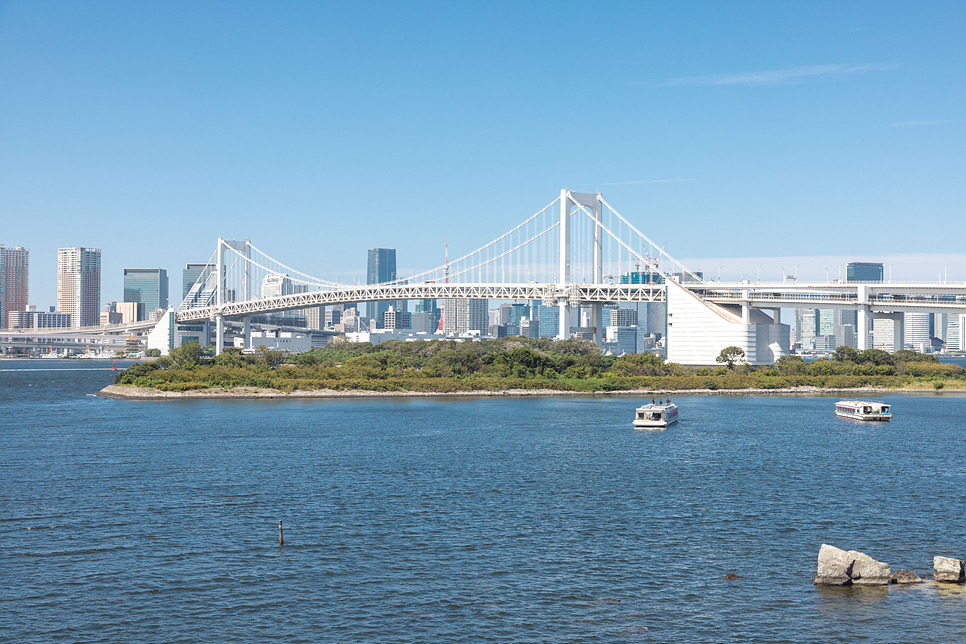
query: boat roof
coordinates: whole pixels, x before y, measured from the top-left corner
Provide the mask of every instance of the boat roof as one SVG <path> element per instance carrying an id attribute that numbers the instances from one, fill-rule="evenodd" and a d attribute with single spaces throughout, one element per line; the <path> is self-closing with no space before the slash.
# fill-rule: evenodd
<path id="1" fill-rule="evenodd" d="M 884 404 L 888 404 L 881 401 L 875 401 L 853 400 L 841 400 L 835 404 L 842 405 L 848 404 L 861 405 L 871 405 L 876 404 L 880 405 Z"/>

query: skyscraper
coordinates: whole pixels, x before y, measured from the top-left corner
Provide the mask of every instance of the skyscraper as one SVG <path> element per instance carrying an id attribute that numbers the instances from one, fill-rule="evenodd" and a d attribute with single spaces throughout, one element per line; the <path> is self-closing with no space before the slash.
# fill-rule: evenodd
<path id="1" fill-rule="evenodd" d="M 72 328 L 99 325 L 100 303 L 101 253 L 100 249 L 75 247 L 58 249 L 58 307 L 59 311 L 70 315 Z"/>
<path id="2" fill-rule="evenodd" d="M 395 249 L 376 248 L 368 250 L 367 277 L 367 285 L 396 281 L 396 253 Z M 368 316 L 379 324 L 383 319 L 383 315 L 392 303 L 384 300 L 383 302 L 370 302 L 367 306 Z"/>
<path id="3" fill-rule="evenodd" d="M 123 286 L 123 301 L 144 304 L 145 315 L 149 315 L 158 308 L 166 309 L 168 305 L 168 277 L 165 269 L 155 268 L 148 269 L 124 269 L 123 275 L 124 279 Z"/>
<path id="4" fill-rule="evenodd" d="M 202 277 L 202 285 L 198 290 L 199 295 L 204 289 L 209 275 L 213 273 L 215 269 L 215 264 L 208 264 L 190 263 L 185 265 L 183 272 L 183 287 L 182 300 L 186 299 L 194 284 Z M 212 291 L 215 285 L 211 285 Z M 196 295 L 193 299 L 198 299 Z"/>
<path id="5" fill-rule="evenodd" d="M 488 329 L 487 325 L 488 321 L 488 301 L 484 299 L 444 299 L 443 304 L 443 326 L 442 330 L 446 333 L 462 334 L 475 329 L 485 335 Z"/>
<path id="6" fill-rule="evenodd" d="M 6 248 L 0 243 L 0 329 L 12 328 L 9 322 L 9 313 L 25 311 L 28 303 L 29 293 L 29 249 L 20 247 Z"/>

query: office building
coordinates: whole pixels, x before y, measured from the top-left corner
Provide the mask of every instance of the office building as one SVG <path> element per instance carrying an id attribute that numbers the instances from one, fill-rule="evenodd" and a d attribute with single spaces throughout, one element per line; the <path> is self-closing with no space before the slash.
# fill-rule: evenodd
<path id="1" fill-rule="evenodd" d="M 847 263 L 847 281 L 852 282 L 882 282 L 884 278 L 883 263 L 854 262 Z"/>
<path id="2" fill-rule="evenodd" d="M 36 307 L 32 305 L 28 305 L 24 311 L 11 311 L 9 315 L 10 329 L 22 329 L 71 328 L 70 315 L 52 311 L 46 311 L 42 312 L 36 311 Z"/>
<path id="3" fill-rule="evenodd" d="M 263 280 L 261 286 L 261 297 L 265 298 L 289 295 L 295 293 L 294 285 L 289 277 L 284 274 L 268 274 Z"/>
<path id="4" fill-rule="evenodd" d="M 384 314 L 383 321 L 383 328 L 387 330 L 412 329 L 411 314 L 403 311 L 398 311 L 391 305 Z"/>
<path id="5" fill-rule="evenodd" d="M 891 319 L 881 318 L 874 318 L 872 321 L 872 348 L 892 352 L 896 351 L 895 342 L 895 321 Z"/>
<path id="6" fill-rule="evenodd" d="M 473 330 L 478 331 L 482 334 L 486 334 L 488 330 L 488 313 L 487 306 L 489 302 L 485 299 L 445 299 L 443 303 L 443 328 L 443 332 L 449 334 L 462 334 Z"/>
<path id="7" fill-rule="evenodd" d="M 25 311 L 29 300 L 29 249 L 19 247 L 7 248 L 0 244 L 0 329 L 11 328 L 8 317 L 10 313 Z"/>
<path id="8" fill-rule="evenodd" d="M 137 302 L 123 302 L 119 303 L 115 303 L 115 311 L 122 315 L 122 323 L 131 323 L 146 320 L 148 313 L 144 304 Z"/>
<path id="9" fill-rule="evenodd" d="M 610 309 L 605 316 L 605 327 L 636 327 L 638 324 L 638 313 L 637 309 L 623 308 Z"/>
<path id="10" fill-rule="evenodd" d="M 437 330 L 439 322 L 438 318 L 429 312 L 420 311 L 410 315 L 410 320 L 411 330 L 416 333 L 434 334 Z"/>
<path id="11" fill-rule="evenodd" d="M 559 307 L 553 306 L 539 305 L 538 312 L 539 332 L 538 337 L 545 338 L 554 338 L 558 336 L 559 332 Z"/>
<path id="12" fill-rule="evenodd" d="M 632 354 L 637 352 L 638 327 L 634 326 L 607 326 L 603 349 L 614 355 Z"/>
<path id="13" fill-rule="evenodd" d="M 68 314 L 73 328 L 86 327 L 95 327 L 99 324 L 101 272 L 101 249 L 74 247 L 58 249 L 58 309 L 61 313 Z"/>
<path id="14" fill-rule="evenodd" d="M 530 308 L 528 305 L 520 303 L 516 303 L 509 306 L 507 324 L 520 327 L 521 323 L 521 320 L 529 316 Z"/>
<path id="15" fill-rule="evenodd" d="M 931 339 L 933 335 L 933 315 L 929 313 L 910 313 L 908 312 L 904 314 L 904 340 L 905 348 L 921 352 L 926 352 L 931 351 Z"/>
<path id="16" fill-rule="evenodd" d="M 377 248 L 368 250 L 367 275 L 367 284 L 370 285 L 396 281 L 396 249 Z M 386 301 L 383 302 L 370 302 L 367 306 L 368 317 L 381 323 L 384 314 L 388 309 L 391 303 Z M 403 308 L 397 306 L 397 310 Z"/>
<path id="17" fill-rule="evenodd" d="M 142 303 L 146 312 L 151 315 L 156 309 L 168 309 L 168 277 L 165 269 L 155 268 L 148 268 L 144 269 L 123 269 L 123 301 L 129 303 Z"/>
<path id="18" fill-rule="evenodd" d="M 207 264 L 190 263 L 185 265 L 183 272 L 183 288 L 182 301 L 189 299 L 189 305 L 206 301 L 210 295 L 214 293 L 215 286 L 214 281 L 209 279 L 216 269 L 216 264 L 205 263 Z M 188 298 L 189 293 L 193 296 Z M 194 288 L 197 282 L 197 288 Z"/>
<path id="19" fill-rule="evenodd" d="M 111 302 L 105 305 L 105 310 L 100 313 L 100 326 L 106 326 L 120 324 L 124 321 L 121 313 L 117 311 L 117 302 Z"/>

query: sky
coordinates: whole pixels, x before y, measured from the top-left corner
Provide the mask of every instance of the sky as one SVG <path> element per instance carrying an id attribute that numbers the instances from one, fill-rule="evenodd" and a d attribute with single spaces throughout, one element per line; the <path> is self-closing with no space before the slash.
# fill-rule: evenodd
<path id="1" fill-rule="evenodd" d="M 324 279 L 348 281 L 364 273 L 367 248 L 396 247 L 399 274 L 441 265 L 446 243 L 453 258 L 485 244 L 552 202 L 562 189 L 603 193 L 608 202 L 688 267 L 727 279 L 779 278 L 796 264 L 801 278 L 821 279 L 849 260 L 889 263 L 896 280 L 966 280 L 966 7 L 965 2 L 151 2 L 0 2 L 0 243 L 31 250 L 30 301 L 42 307 L 56 304 L 56 254 L 59 247 L 84 246 L 102 249 L 102 302 L 122 299 L 122 268 L 159 267 L 168 269 L 173 293 L 179 293 L 183 264 L 208 261 L 219 237 L 245 239 L 290 266 Z"/>

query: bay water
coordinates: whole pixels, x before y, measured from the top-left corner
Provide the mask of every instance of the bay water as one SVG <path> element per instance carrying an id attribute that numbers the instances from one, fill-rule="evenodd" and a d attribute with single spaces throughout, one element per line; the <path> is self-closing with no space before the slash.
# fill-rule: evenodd
<path id="1" fill-rule="evenodd" d="M 110 361 L 1 360 L 0 382 L 0 641 L 33 642 L 845 642 L 966 642 L 966 598 L 962 585 L 819 588 L 811 584 L 821 543 L 859 550 L 894 567 L 931 575 L 933 555 L 966 558 L 966 396 L 948 393 L 877 395 L 894 406 L 892 423 L 862 423 L 833 416 L 834 396 L 674 396 L 682 421 L 663 431 L 639 431 L 630 426 L 639 398 L 616 396 L 505 398 L 129 401 L 93 396 L 113 378 Z M 278 520 L 283 521 L 284 546 L 278 540 Z"/>

